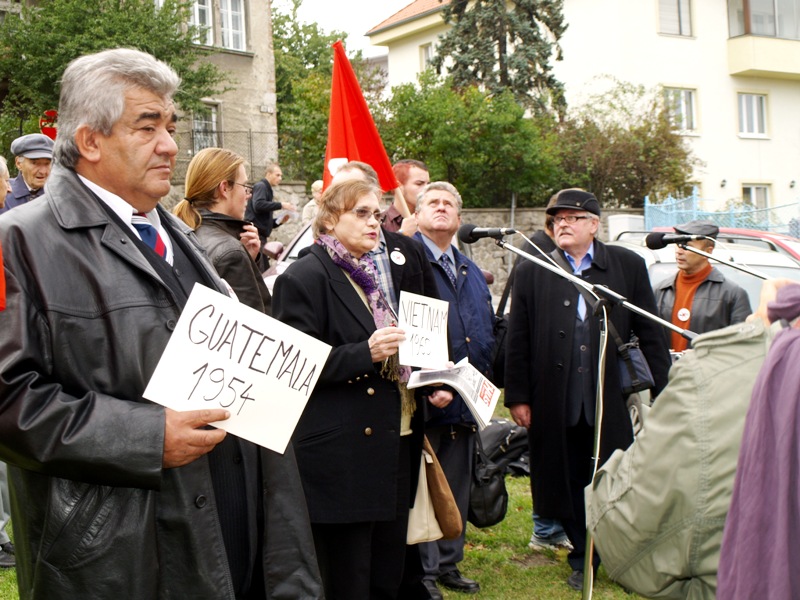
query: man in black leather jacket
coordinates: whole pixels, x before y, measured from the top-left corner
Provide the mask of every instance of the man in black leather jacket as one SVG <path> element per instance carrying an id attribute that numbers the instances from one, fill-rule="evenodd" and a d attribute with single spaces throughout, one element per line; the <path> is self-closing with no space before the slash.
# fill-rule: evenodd
<path id="1" fill-rule="evenodd" d="M 126 598 L 140 600 L 183 598 L 224 599 L 293 599 L 322 597 L 303 494 L 291 447 L 281 456 L 206 425 L 228 417 L 223 409 L 178 412 L 147 402 L 142 396 L 195 282 L 224 293 L 224 288 L 190 230 L 157 205 L 168 192 L 176 154 L 174 94 L 180 79 L 170 67 L 137 50 L 117 49 L 77 58 L 65 71 L 62 81 L 56 161 L 44 199 L 17 208 L 0 218 L 7 284 L 7 309 L 0 314 L 0 459 L 9 463 L 19 590 L 22 599 Z"/>

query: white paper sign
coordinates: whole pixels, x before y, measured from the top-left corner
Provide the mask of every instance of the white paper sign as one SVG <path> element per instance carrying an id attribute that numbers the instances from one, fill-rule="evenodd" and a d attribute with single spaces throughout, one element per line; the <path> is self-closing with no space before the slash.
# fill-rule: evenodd
<path id="1" fill-rule="evenodd" d="M 398 327 L 405 331 L 406 339 L 399 347 L 399 361 L 401 365 L 414 367 L 443 368 L 449 359 L 448 353 L 447 327 L 449 302 L 407 292 L 401 290 L 399 302 Z"/>
<path id="2" fill-rule="evenodd" d="M 254 309 L 201 285 L 195 285 L 170 340 L 144 393 L 145 398 L 172 409 L 181 411 L 211 408 L 225 408 L 231 413 L 230 419 L 213 424 L 230 433 L 277 452 L 283 453 L 326 361 L 331 347 Z"/>

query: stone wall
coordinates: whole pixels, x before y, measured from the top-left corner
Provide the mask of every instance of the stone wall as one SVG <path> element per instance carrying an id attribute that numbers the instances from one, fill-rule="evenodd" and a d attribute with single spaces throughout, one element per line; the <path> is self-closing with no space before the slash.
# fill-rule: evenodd
<path id="1" fill-rule="evenodd" d="M 465 209 L 461 221 L 483 227 L 512 227 L 529 235 L 533 232 L 544 227 L 545 215 L 544 208 L 522 208 L 515 211 L 513 222 L 510 209 Z M 489 239 L 483 239 L 467 247 L 467 252 L 478 265 L 494 275 L 495 283 L 491 286 L 493 295 L 497 296 L 501 294 L 515 257 L 510 251 L 504 250 Z M 304 182 L 283 182 L 275 191 L 276 200 L 294 202 L 299 208 L 299 212 L 309 199 Z M 270 239 L 287 244 L 302 227 L 298 218 L 274 230 Z M 609 216 L 618 214 L 633 215 L 641 215 L 643 210 L 616 209 L 603 212 L 599 234 L 601 240 L 606 241 L 607 221 Z M 523 241 L 519 234 L 505 238 L 516 246 L 520 246 Z M 182 186 L 174 186 L 172 195 L 179 198 L 182 193 Z"/>

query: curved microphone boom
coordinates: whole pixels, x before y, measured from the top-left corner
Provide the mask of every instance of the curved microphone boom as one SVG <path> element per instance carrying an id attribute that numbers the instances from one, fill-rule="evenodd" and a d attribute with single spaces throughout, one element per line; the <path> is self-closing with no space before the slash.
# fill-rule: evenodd
<path id="1" fill-rule="evenodd" d="M 684 244 L 691 241 L 707 239 L 707 237 L 702 235 L 690 235 L 676 234 L 655 232 L 647 235 L 645 241 L 647 247 L 654 250 L 661 249 L 670 244 Z"/>
<path id="2" fill-rule="evenodd" d="M 473 224 L 463 224 L 458 231 L 458 238 L 462 243 L 471 244 L 476 242 L 480 239 L 489 238 L 499 239 L 505 236 L 517 233 L 515 229 L 509 228 L 484 228 L 478 227 Z"/>

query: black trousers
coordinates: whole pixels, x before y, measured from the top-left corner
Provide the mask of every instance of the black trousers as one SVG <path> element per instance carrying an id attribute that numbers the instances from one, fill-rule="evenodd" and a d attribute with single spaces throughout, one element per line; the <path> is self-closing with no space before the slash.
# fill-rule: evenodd
<path id="1" fill-rule="evenodd" d="M 586 514 L 584 494 L 584 488 L 591 482 L 592 468 L 592 458 L 594 438 L 594 429 L 587 424 L 585 417 L 581 415 L 576 426 L 566 428 L 566 437 L 569 478 L 570 498 L 574 515 L 574 519 L 562 519 L 562 525 L 574 548 L 568 555 L 568 561 L 573 570 L 583 571 L 586 551 Z M 595 550 L 593 558 L 593 566 L 596 573 L 600 560 Z"/>
<path id="2" fill-rule="evenodd" d="M 407 435 L 401 439 L 399 457 L 397 496 L 397 517 L 391 521 L 382 521 L 334 524 L 312 523 L 312 531 L 319 565 L 327 600 L 394 600 L 398 595 L 403 575 L 406 549 L 410 487 L 410 440 Z"/>

